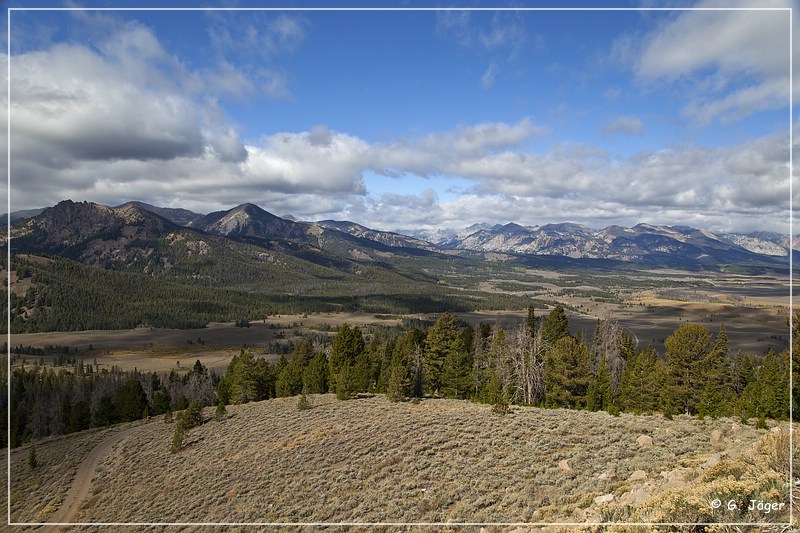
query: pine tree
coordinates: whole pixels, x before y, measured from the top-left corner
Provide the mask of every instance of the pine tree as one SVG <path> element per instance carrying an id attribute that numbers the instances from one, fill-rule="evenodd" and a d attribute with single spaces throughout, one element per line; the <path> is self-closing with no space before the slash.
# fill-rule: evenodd
<path id="1" fill-rule="evenodd" d="M 146 395 L 137 376 L 133 375 L 125 381 L 117 392 L 115 400 L 115 411 L 119 419 L 123 422 L 128 422 L 141 419 L 142 413 L 148 404 Z"/>
<path id="2" fill-rule="evenodd" d="M 589 353 L 586 344 L 571 337 L 563 337 L 546 353 L 545 362 L 545 405 L 549 407 L 582 408 L 586 406 L 587 394 L 589 385 L 593 380 L 589 372 Z"/>
<path id="3" fill-rule="evenodd" d="M 303 372 L 303 389 L 310 394 L 325 394 L 328 390 L 328 362 L 325 354 L 317 354 L 309 363 Z"/>
<path id="4" fill-rule="evenodd" d="M 657 354 L 653 346 L 649 345 L 646 351 L 642 350 L 630 357 L 626 363 L 625 368 L 619 390 L 618 399 L 619 406 L 622 410 L 639 414 L 656 411 L 659 407 L 659 391 L 662 386 L 658 379 L 657 360 Z"/>
<path id="5" fill-rule="evenodd" d="M 473 359 L 470 352 L 463 346 L 454 346 L 446 355 L 443 365 L 441 382 L 442 392 L 445 397 L 460 399 L 466 398 L 471 388 L 472 382 L 472 375 Z"/>
<path id="6" fill-rule="evenodd" d="M 683 324 L 671 335 L 665 340 L 666 354 L 669 374 L 668 393 L 668 401 L 671 405 L 673 412 L 692 414 L 696 412 L 699 399 L 704 384 L 702 366 L 709 352 L 709 346 L 711 335 L 707 328 L 694 324 Z"/>
<path id="7" fill-rule="evenodd" d="M 600 367 L 589 387 L 587 393 L 587 408 L 591 411 L 607 410 L 612 404 L 611 384 L 609 372 L 605 359 L 600 362 Z"/>
<path id="8" fill-rule="evenodd" d="M 714 418 L 732 413 L 733 391 L 731 384 L 731 373 L 728 358 L 728 340 L 724 324 L 722 322 L 714 345 L 701 365 L 703 388 L 699 401 L 697 412 L 699 416 L 710 416 Z"/>
<path id="9" fill-rule="evenodd" d="M 387 397 L 391 402 L 401 401 L 410 395 L 412 382 L 412 367 L 410 359 L 401 347 L 396 347 L 393 351 L 392 357 L 389 368 L 387 383 Z"/>
<path id="10" fill-rule="evenodd" d="M 171 453 L 176 453 L 182 449 L 184 445 L 186 437 L 187 431 L 182 419 L 179 418 L 173 436 L 170 449 Z"/>
<path id="11" fill-rule="evenodd" d="M 349 399 L 358 391 L 358 374 L 355 368 L 357 358 L 365 351 L 365 343 L 361 330 L 357 327 L 350 328 L 347 324 L 342 324 L 333 339 L 329 364 L 329 383 L 333 386 L 338 399 Z"/>
<path id="12" fill-rule="evenodd" d="M 306 394 L 305 391 L 302 391 L 297 405 L 298 410 L 302 411 L 310 409 L 312 407 L 311 403 Z"/>
<path id="13" fill-rule="evenodd" d="M 564 309 L 561 305 L 556 305 L 542 321 L 542 337 L 547 344 L 553 346 L 560 338 L 570 335 L 568 319 Z"/>
<path id="14" fill-rule="evenodd" d="M 448 354 L 457 349 L 457 342 L 459 333 L 460 321 L 456 316 L 450 313 L 442 313 L 428 331 L 425 341 L 424 364 L 424 380 L 426 394 L 436 394 L 440 391 L 442 384 L 442 376 L 445 360 Z"/>

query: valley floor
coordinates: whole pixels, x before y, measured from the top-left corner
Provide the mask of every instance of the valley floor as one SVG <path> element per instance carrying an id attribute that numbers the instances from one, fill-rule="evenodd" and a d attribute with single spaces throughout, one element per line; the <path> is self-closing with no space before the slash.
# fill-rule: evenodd
<path id="1" fill-rule="evenodd" d="M 127 431 L 98 464 L 88 498 L 83 503 L 76 518 L 82 522 L 145 522 L 438 523 L 564 523 L 652 521 L 786 521 L 788 514 L 739 513 L 709 508 L 713 496 L 747 502 L 754 493 L 784 503 L 787 477 L 775 460 L 786 429 L 760 430 L 725 419 L 703 421 L 687 417 L 638 416 L 518 407 L 508 416 L 493 414 L 489 406 L 454 400 L 391 403 L 382 395 L 344 401 L 327 395 L 310 397 L 313 408 L 299 412 L 297 396 L 229 407 L 226 420 L 212 421 L 190 431 L 187 447 L 173 455 L 169 450 L 175 425 L 156 418 L 132 431 L 115 428 L 35 443 L 39 466 L 31 472 L 27 464 L 31 444 L 12 451 L 12 520 L 22 522 L 51 520 L 70 486 L 77 463 L 112 431 Z M 686 508 L 672 509 L 664 502 L 677 502 Z"/>

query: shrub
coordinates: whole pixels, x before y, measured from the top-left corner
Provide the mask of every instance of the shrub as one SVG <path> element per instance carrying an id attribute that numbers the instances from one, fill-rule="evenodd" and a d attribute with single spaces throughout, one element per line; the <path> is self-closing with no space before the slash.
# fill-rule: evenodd
<path id="1" fill-rule="evenodd" d="M 220 401 L 217 406 L 216 408 L 214 417 L 215 421 L 220 421 L 224 419 L 227 413 L 227 411 L 224 402 Z"/>
<path id="2" fill-rule="evenodd" d="M 31 471 L 37 468 L 38 464 L 38 462 L 36 454 L 35 446 L 32 446 L 29 453 L 28 458 L 28 465 Z"/>
<path id="3" fill-rule="evenodd" d="M 305 393 L 306 392 L 303 392 L 300 397 L 297 405 L 297 409 L 301 411 L 310 409 L 312 406 L 310 402 Z"/>

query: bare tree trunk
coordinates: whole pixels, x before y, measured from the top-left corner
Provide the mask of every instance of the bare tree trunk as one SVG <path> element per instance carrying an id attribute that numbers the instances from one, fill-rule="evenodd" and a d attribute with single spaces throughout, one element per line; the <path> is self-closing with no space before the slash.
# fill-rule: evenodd
<path id="1" fill-rule="evenodd" d="M 513 333 L 512 348 L 509 353 L 511 366 L 515 383 L 515 400 L 528 404 L 539 403 L 544 398 L 545 390 L 544 356 L 545 350 L 545 344 L 540 331 L 533 335 L 527 325 L 523 324 Z"/>

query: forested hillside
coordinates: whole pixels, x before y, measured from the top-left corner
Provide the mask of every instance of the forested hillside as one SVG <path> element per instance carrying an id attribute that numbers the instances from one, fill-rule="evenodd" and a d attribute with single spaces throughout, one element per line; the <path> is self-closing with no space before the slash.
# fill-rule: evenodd
<path id="1" fill-rule="evenodd" d="M 166 328 L 198 328 L 215 321 L 257 320 L 273 314 L 331 312 L 362 310 L 375 313 L 408 313 L 520 308 L 531 300 L 508 295 L 478 291 L 457 291 L 409 274 L 393 273 L 367 269 L 360 275 L 347 274 L 290 258 L 287 265 L 278 269 L 245 260 L 239 261 L 231 252 L 219 259 L 186 264 L 156 276 L 132 270 L 120 271 L 89 266 L 67 259 L 17 255 L 12 258 L 12 272 L 15 283 L 25 289 L 11 290 L 11 333 L 100 329 L 128 329 L 143 325 Z M 208 281 L 186 282 L 189 277 L 203 278 L 207 272 Z M 5 258 L 0 258 L 0 264 L 5 268 Z"/>

